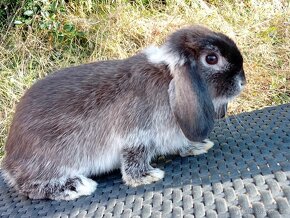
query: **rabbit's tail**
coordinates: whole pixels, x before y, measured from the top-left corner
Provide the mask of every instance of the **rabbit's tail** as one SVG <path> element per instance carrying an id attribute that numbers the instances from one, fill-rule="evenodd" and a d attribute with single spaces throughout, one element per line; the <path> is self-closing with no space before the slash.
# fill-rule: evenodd
<path id="1" fill-rule="evenodd" d="M 25 195 L 32 199 L 41 199 L 64 200 L 72 200 L 77 198 L 81 196 L 90 195 L 96 190 L 97 183 L 91 179 L 81 175 L 67 178 L 54 179 L 47 181 L 43 181 L 25 182 L 20 186 L 16 185 L 20 192 Z"/>

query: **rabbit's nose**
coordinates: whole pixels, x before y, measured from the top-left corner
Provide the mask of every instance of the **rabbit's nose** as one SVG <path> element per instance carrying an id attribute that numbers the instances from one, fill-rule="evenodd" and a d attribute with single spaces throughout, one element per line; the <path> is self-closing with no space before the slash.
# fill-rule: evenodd
<path id="1" fill-rule="evenodd" d="M 246 80 L 240 80 L 239 83 L 241 87 L 244 87 L 246 84 Z"/>
<path id="2" fill-rule="evenodd" d="M 239 84 L 242 89 L 246 84 L 246 79 L 245 74 L 243 69 L 239 72 L 238 77 L 239 75 Z"/>
<path id="3" fill-rule="evenodd" d="M 242 91 L 245 87 L 246 83 L 245 80 L 239 80 L 238 84 L 239 86 L 239 91 Z"/>

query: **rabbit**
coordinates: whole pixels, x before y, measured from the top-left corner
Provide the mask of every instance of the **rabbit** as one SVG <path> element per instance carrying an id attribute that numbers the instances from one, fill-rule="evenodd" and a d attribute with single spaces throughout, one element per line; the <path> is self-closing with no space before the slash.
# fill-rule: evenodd
<path id="1" fill-rule="evenodd" d="M 126 59 L 102 61 L 61 69 L 36 82 L 19 101 L 10 129 L 5 147 L 5 154 L 2 164 L 3 177 L 7 183 L 24 195 L 32 199 L 72 200 L 81 196 L 90 195 L 96 190 L 97 184 L 91 177 L 109 172 L 115 169 L 120 169 L 124 183 L 133 187 L 155 182 L 164 178 L 164 171 L 150 166 L 150 161 L 158 155 L 177 154 L 182 156 L 206 153 L 214 144 L 207 138 L 214 126 L 215 119 L 224 116 L 227 103 L 242 92 L 246 82 L 243 66 L 243 58 L 235 43 L 224 34 L 214 32 L 203 26 L 196 25 L 182 28 L 172 33 L 162 45 L 158 47 L 153 45 Z"/>

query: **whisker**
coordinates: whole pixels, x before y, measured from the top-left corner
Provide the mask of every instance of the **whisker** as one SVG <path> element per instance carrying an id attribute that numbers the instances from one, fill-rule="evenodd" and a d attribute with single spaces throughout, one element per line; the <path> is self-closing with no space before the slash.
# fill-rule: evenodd
<path id="1" fill-rule="evenodd" d="M 227 117 L 225 117 L 225 120 L 228 127 L 231 132 L 235 131 L 234 130 L 234 129 L 231 122 L 230 123 L 230 119 Z"/>
<path id="2" fill-rule="evenodd" d="M 243 126 L 246 126 L 244 122 L 234 113 L 233 116 L 239 125 L 244 129 L 246 128 Z M 236 109 L 235 107 L 233 111 L 236 112 L 235 108 Z"/>
<path id="3" fill-rule="evenodd" d="M 240 127 L 244 128 L 244 127 L 241 123 L 237 116 L 234 114 L 233 115 L 233 116 Z"/>
<path id="4" fill-rule="evenodd" d="M 244 126 L 246 126 L 246 125 L 239 117 L 235 115 L 236 117 L 240 122 L 241 124 L 242 122 L 243 126 L 243 128 L 246 128 Z"/>

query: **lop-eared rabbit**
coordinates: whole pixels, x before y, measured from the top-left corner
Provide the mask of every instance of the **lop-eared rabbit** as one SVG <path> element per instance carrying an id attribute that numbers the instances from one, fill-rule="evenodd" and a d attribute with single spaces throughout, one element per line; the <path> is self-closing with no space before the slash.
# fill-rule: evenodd
<path id="1" fill-rule="evenodd" d="M 103 61 L 62 69 L 35 83 L 25 94 L 18 103 L 5 148 L 5 155 L 2 165 L 4 177 L 8 184 L 14 187 L 21 193 L 33 199 L 72 200 L 84 195 L 91 195 L 98 185 L 90 176 L 103 174 L 117 168 L 121 169 L 123 181 L 128 185 L 135 186 L 151 183 L 160 180 L 165 176 L 163 171 L 150 165 L 151 159 L 157 155 L 178 153 L 183 156 L 203 154 L 214 145 L 207 138 L 213 127 L 215 118 L 224 116 L 227 103 L 241 92 L 246 82 L 243 67 L 243 59 L 239 50 L 234 42 L 224 34 L 215 32 L 200 26 L 191 26 L 177 31 L 170 35 L 163 45 L 159 47 L 152 46 L 127 59 Z"/>

